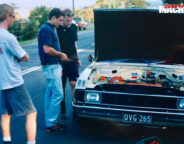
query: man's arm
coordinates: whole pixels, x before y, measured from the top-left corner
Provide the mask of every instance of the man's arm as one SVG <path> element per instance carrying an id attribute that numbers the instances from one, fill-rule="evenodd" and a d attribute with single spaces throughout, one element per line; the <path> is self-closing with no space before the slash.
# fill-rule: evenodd
<path id="1" fill-rule="evenodd" d="M 82 65 L 80 59 L 79 61 L 79 57 L 77 63 L 78 61 L 78 67 L 80 67 Z M 77 53 L 77 47 L 78 49 L 77 43 L 76 41 L 75 43 L 76 51 Z M 78 55 L 78 53 L 76 54 Z M 79 56 L 77 56 L 77 57 L 78 57 Z"/>
<path id="2" fill-rule="evenodd" d="M 26 54 L 21 58 L 19 58 L 15 56 L 13 57 L 19 62 L 23 61 L 28 62 L 29 60 L 29 56 L 30 55 Z"/>
<path id="3" fill-rule="evenodd" d="M 19 60 L 22 61 L 28 62 L 29 60 L 29 56 L 30 55 L 26 54 L 23 56 L 24 57 Z"/>
<path id="4" fill-rule="evenodd" d="M 59 58 L 63 61 L 68 61 L 68 59 L 67 55 L 61 52 L 59 52 L 54 49 L 50 46 L 46 45 L 44 45 L 43 48 L 44 52 L 47 54 L 54 56 L 56 56 L 61 57 Z"/>

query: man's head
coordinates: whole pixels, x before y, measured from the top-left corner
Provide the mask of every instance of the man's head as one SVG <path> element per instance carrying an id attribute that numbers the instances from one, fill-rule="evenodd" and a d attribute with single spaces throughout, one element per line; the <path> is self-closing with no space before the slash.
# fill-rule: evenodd
<path id="1" fill-rule="evenodd" d="M 63 25 L 69 28 L 71 26 L 74 15 L 72 11 L 73 10 L 68 9 L 64 9 L 63 11 L 65 15 L 63 22 Z"/>
<path id="2" fill-rule="evenodd" d="M 50 11 L 49 16 L 49 21 L 55 25 L 57 27 L 63 23 L 64 15 L 63 11 L 62 11 L 58 8 L 54 8 Z"/>
<path id="3" fill-rule="evenodd" d="M 5 23 L 7 27 L 11 27 L 13 24 L 15 17 L 14 10 L 15 9 L 7 4 L 0 4 L 0 23 Z"/>

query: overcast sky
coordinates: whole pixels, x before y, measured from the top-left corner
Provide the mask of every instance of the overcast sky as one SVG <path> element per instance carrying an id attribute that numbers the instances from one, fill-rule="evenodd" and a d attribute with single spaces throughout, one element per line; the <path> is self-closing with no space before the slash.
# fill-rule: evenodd
<path id="1" fill-rule="evenodd" d="M 72 8 L 72 0 L 0 0 L 0 3 L 6 3 L 10 4 L 11 3 L 15 3 L 16 5 L 17 6 L 23 8 L 33 8 L 38 6 L 43 5 L 50 7 L 57 7 Z M 96 3 L 97 0 L 74 0 L 75 2 L 75 7 L 77 8 L 81 8 L 87 6 L 89 6 Z"/>
<path id="2" fill-rule="evenodd" d="M 32 9 L 39 6 L 43 5 L 49 7 L 57 7 L 68 8 L 72 9 L 72 0 L 0 0 L 0 4 L 3 3 L 12 4 L 10 3 L 15 3 L 16 6 L 19 7 L 19 11 L 18 12 L 22 15 L 20 16 L 24 17 L 28 16 L 30 9 Z M 95 4 L 97 0 L 74 0 L 75 2 L 75 8 L 81 8 Z M 150 5 L 148 8 L 157 8 L 162 5 L 162 0 L 148 0 L 146 1 L 151 4 Z"/>

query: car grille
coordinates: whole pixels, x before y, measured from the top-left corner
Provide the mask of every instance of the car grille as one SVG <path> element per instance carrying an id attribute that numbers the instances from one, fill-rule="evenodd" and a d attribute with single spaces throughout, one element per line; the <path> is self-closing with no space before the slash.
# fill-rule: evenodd
<path id="1" fill-rule="evenodd" d="M 101 105 L 106 106 L 116 106 L 120 108 L 121 107 L 132 107 L 130 108 L 136 107 L 151 108 L 164 109 L 168 109 L 177 110 L 177 103 L 178 97 L 184 97 L 183 92 L 177 89 L 165 88 L 145 86 L 128 86 L 122 87 L 115 85 L 110 85 L 113 87 L 108 86 L 108 90 L 107 88 L 107 84 L 105 87 L 97 87 L 94 89 L 87 89 L 86 92 L 97 92 L 101 94 L 102 98 Z M 85 103 L 85 98 L 84 100 L 85 92 L 86 91 L 81 90 L 78 91 L 76 91 L 76 99 L 78 103 Z M 118 86 L 114 89 L 113 88 L 114 86 Z"/>
<path id="2" fill-rule="evenodd" d="M 131 106 L 146 107 L 164 108 L 172 108 L 176 109 L 177 108 L 176 104 L 177 100 L 176 98 L 160 97 L 151 96 L 143 95 L 144 94 L 140 95 L 122 94 L 115 93 L 117 94 L 111 93 L 102 93 L 102 102 L 103 104 L 107 104 L 127 106 Z"/>

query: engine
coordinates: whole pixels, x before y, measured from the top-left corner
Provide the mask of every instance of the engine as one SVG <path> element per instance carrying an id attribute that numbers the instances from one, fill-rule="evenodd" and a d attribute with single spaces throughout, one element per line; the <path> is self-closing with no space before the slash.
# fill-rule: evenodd
<path id="1" fill-rule="evenodd" d="M 94 84 L 92 85 L 108 84 L 137 85 L 151 86 L 158 87 L 165 87 L 174 88 L 182 90 L 184 90 L 184 70 L 182 69 L 158 67 L 147 67 L 127 66 L 121 66 L 105 67 L 97 66 L 97 67 L 93 69 L 89 79 Z"/>

